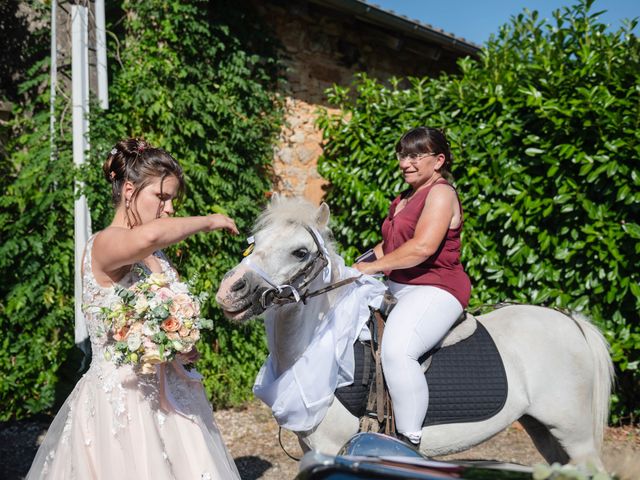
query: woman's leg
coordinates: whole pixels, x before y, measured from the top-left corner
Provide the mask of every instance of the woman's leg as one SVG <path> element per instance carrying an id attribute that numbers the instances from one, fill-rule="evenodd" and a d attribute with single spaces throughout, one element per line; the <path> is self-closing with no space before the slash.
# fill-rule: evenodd
<path id="1" fill-rule="evenodd" d="M 382 363 L 386 381 L 392 398 L 397 430 L 417 444 L 421 436 L 422 424 L 428 408 L 428 386 L 423 372 L 418 361 L 419 357 L 438 344 L 462 312 L 463 308 L 453 295 L 437 287 L 427 286 L 400 285 L 390 283 L 391 292 L 399 299 L 387 320 L 382 342 Z"/>

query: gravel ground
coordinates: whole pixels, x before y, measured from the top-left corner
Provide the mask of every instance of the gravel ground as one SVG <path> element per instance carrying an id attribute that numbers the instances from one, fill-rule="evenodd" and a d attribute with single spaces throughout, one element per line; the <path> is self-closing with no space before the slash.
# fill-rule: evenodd
<path id="1" fill-rule="evenodd" d="M 278 428 L 267 407 L 256 400 L 243 408 L 220 410 L 215 413 L 215 417 L 243 479 L 285 480 L 294 478 L 298 470 L 298 463 L 287 456 L 279 445 Z M 37 446 L 52 419 L 45 417 L 39 417 L 30 420 L 0 423 L 0 479 L 18 480 L 24 477 L 37 450 Z M 524 432 L 517 423 L 484 444 L 465 452 L 440 458 L 445 459 L 488 459 L 530 465 L 543 461 Z M 640 466 L 637 461 L 640 456 L 640 429 L 629 427 L 607 428 L 605 436 L 604 455 L 605 464 L 610 471 L 626 472 L 623 478 L 640 479 Z M 283 445 L 291 455 L 298 457 L 302 454 L 295 435 L 283 429 L 281 437 Z"/>

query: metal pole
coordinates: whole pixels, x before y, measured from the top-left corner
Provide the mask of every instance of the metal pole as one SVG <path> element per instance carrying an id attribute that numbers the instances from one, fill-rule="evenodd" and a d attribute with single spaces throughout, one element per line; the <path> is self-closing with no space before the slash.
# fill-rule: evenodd
<path id="1" fill-rule="evenodd" d="M 57 0 L 52 0 L 51 5 L 51 33 L 50 64 L 50 158 L 53 162 L 56 156 L 55 145 L 55 108 L 57 81 L 57 24 L 56 20 L 57 12 Z"/>
<path id="2" fill-rule="evenodd" d="M 73 157 L 74 163 L 77 167 L 83 165 L 85 158 L 85 154 L 89 147 L 88 138 L 89 118 L 89 102 L 88 47 L 88 12 L 87 7 L 72 5 L 71 9 L 72 23 L 72 107 Z M 86 198 L 83 194 L 74 201 L 74 226 L 75 272 L 74 284 L 75 296 L 75 342 L 82 348 L 88 335 L 86 325 L 82 311 L 82 282 L 81 269 L 84 250 L 91 232 L 91 223 Z M 75 192 L 83 185 L 77 180 L 74 187 Z"/>
<path id="3" fill-rule="evenodd" d="M 98 95 L 99 103 L 102 109 L 108 109 L 109 105 L 108 98 L 108 85 L 107 62 L 106 43 L 105 20 L 105 5 L 104 0 L 95 0 L 96 36 L 97 64 L 97 75 Z"/>

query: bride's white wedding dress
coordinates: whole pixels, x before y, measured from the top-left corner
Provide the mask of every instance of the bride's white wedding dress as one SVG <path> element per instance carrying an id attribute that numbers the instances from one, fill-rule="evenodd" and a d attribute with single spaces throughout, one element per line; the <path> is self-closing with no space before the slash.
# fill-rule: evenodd
<path id="1" fill-rule="evenodd" d="M 175 361 L 158 366 L 155 374 L 137 374 L 130 365 L 117 366 L 105 359 L 105 347 L 114 339 L 101 334 L 102 324 L 95 307 L 110 307 L 116 293 L 113 287 L 102 287 L 96 282 L 91 269 L 91 257 L 92 238 L 88 241 L 83 268 L 83 304 L 87 307 L 85 313 L 93 354 L 90 368 L 78 383 L 59 411 L 51 425 L 27 475 L 27 479 L 84 480 L 92 479 L 107 480 L 115 479 L 158 480 L 170 479 L 187 480 L 240 478 L 236 467 L 224 444 L 213 417 L 213 412 L 202 385 L 199 374 L 185 370 L 179 362 Z M 177 281 L 177 274 L 159 251 L 157 256 L 165 274 L 173 281 Z M 126 288 L 141 280 L 133 268 L 119 283 Z"/>

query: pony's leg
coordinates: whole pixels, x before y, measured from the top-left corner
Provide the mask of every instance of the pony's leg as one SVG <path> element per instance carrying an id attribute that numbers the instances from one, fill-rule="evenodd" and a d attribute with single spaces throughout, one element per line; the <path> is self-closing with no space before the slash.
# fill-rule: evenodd
<path id="1" fill-rule="evenodd" d="M 569 435 L 558 428 L 553 428 L 553 433 L 544 425 L 539 421 L 531 416 L 525 415 L 519 421 L 530 436 L 533 442 L 548 463 L 558 462 L 564 464 L 571 462 L 577 464 L 592 465 L 602 471 L 604 468 L 591 434 L 587 429 L 581 433 L 573 429 Z"/>
<path id="2" fill-rule="evenodd" d="M 520 424 L 522 425 L 530 437 L 536 447 L 545 460 L 550 464 L 557 462 L 564 464 L 568 463 L 570 459 L 566 451 L 545 425 L 536 419 L 527 414 L 519 419 Z"/>
<path id="3" fill-rule="evenodd" d="M 549 463 L 557 462 L 590 465 L 602 470 L 603 466 L 599 452 L 599 444 L 594 433 L 592 419 L 592 408 L 591 399 L 589 395 L 591 386 L 575 378 L 565 377 L 555 390 L 549 385 L 549 396 L 539 396 L 521 419 L 521 423 L 531 437 L 538 450 Z M 556 399 L 561 398 L 562 390 L 574 393 L 575 401 L 570 403 L 565 400 L 565 405 L 561 406 Z"/>
<path id="4" fill-rule="evenodd" d="M 604 466 L 600 454 L 600 450 L 594 437 L 589 420 L 585 422 L 584 417 L 579 420 L 583 424 L 579 427 L 574 424 L 567 432 L 560 428 L 551 428 L 551 433 L 564 448 L 570 459 L 570 463 L 581 465 L 592 466 L 604 472 Z"/>
<path id="5" fill-rule="evenodd" d="M 359 419 L 351 414 L 335 397 L 323 420 L 311 431 L 297 433 L 301 445 L 304 451 L 311 449 L 330 455 L 335 455 L 338 451 L 352 436 L 358 432 L 359 426 Z"/>
<path id="6" fill-rule="evenodd" d="M 538 394 L 533 398 L 530 406 L 521 417 L 520 421 L 542 456 L 550 463 L 557 462 L 563 464 L 568 463 L 590 465 L 602 470 L 603 465 L 600 457 L 598 443 L 594 434 L 592 419 L 592 410 L 589 384 L 576 378 L 566 375 L 560 381 L 548 382 L 546 395 L 543 388 L 538 389 Z M 563 398 L 564 392 L 573 392 L 569 398 Z"/>

